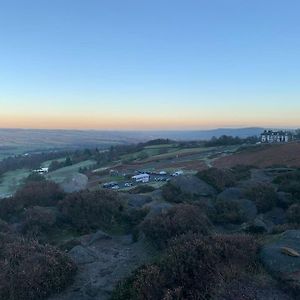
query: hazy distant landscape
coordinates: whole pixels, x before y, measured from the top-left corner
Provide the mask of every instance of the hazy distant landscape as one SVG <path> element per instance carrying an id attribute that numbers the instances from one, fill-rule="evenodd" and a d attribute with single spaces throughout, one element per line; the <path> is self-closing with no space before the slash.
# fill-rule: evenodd
<path id="1" fill-rule="evenodd" d="M 258 135 L 264 130 L 261 128 L 248 128 L 226 129 L 222 129 L 204 130 L 195 130 L 191 131 L 183 130 L 178 131 L 174 130 L 170 131 L 124 131 L 78 130 L 49 130 L 27 129 L 0 129 L 0 156 L 9 155 L 14 151 L 18 153 L 32 150 L 72 148 L 95 147 L 106 148 L 111 145 L 120 144 L 125 144 L 141 142 L 160 138 L 176 140 L 207 140 L 214 136 L 219 137 L 223 135 L 243 137 Z"/>

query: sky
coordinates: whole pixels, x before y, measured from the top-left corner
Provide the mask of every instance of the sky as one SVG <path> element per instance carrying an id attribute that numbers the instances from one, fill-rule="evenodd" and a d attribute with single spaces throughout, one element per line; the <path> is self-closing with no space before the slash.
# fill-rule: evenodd
<path id="1" fill-rule="evenodd" d="M 44 128 L 136 130 L 143 129 L 202 129 L 222 127 L 239 127 L 260 126 L 272 128 L 300 127 L 300 1 L 294 0 L 75 0 L 0 0 L 0 128 Z"/>

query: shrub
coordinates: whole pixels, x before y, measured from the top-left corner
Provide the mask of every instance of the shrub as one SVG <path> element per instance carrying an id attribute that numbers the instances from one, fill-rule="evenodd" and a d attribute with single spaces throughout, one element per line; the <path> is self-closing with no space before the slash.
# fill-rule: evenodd
<path id="1" fill-rule="evenodd" d="M 208 234 L 211 229 L 211 224 L 206 216 L 199 207 L 191 205 L 185 204 L 181 204 L 172 208 L 166 212 L 147 219 L 142 222 L 140 228 L 145 235 L 153 244 L 159 248 L 165 247 L 170 239 L 176 236 L 189 232 L 197 233 L 202 234 Z"/>
<path id="2" fill-rule="evenodd" d="M 3 219 L 8 220 L 12 216 L 23 211 L 25 207 L 26 208 L 34 206 L 54 206 L 63 198 L 65 194 L 57 184 L 53 182 L 44 180 L 46 181 L 33 181 L 29 182 L 23 187 L 19 189 L 16 193 L 14 197 L 3 199 L 3 201 L 0 201 L 0 215 Z"/>
<path id="3" fill-rule="evenodd" d="M 259 183 L 246 189 L 245 196 L 251 200 L 254 201 L 257 207 L 258 211 L 263 213 L 268 211 L 275 207 L 277 202 L 277 194 L 273 186 L 269 184 L 261 183 Z"/>
<path id="4" fill-rule="evenodd" d="M 294 223 L 300 223 L 300 204 L 294 204 L 290 206 L 287 211 L 287 217 L 289 221 L 289 222 Z"/>
<path id="5" fill-rule="evenodd" d="M 21 300 L 25 299 L 32 300 L 44 298 L 53 293 L 60 292 L 67 285 L 71 282 L 76 271 L 76 266 L 67 256 L 53 247 L 47 245 L 43 246 L 36 242 L 5 235 L 0 235 L 0 266 L 1 270 L 0 277 L 0 299 L 8 299 Z"/>
<path id="6" fill-rule="evenodd" d="M 300 171 L 298 170 L 297 170 L 293 172 L 289 172 L 285 174 L 280 175 L 275 178 L 273 182 L 279 185 L 278 189 L 281 191 L 285 192 L 290 193 L 292 194 L 294 198 L 300 200 Z"/>
<path id="7" fill-rule="evenodd" d="M 251 169 L 256 168 L 250 165 L 237 165 L 232 168 L 231 169 L 234 175 L 236 180 L 238 181 L 248 179 L 251 177 Z"/>
<path id="8" fill-rule="evenodd" d="M 227 169 L 223 169 L 211 168 L 209 169 L 203 170 L 197 173 L 197 177 L 205 181 L 209 184 L 211 185 L 220 192 L 224 190 L 226 188 L 234 186 L 236 183 L 236 179 L 234 174 L 231 170 Z"/>
<path id="9" fill-rule="evenodd" d="M 110 230 L 120 222 L 121 218 L 121 214 L 123 207 L 118 195 L 118 193 L 112 191 L 102 190 L 93 192 L 87 191 L 77 192 L 69 195 L 62 200 L 59 205 L 60 209 L 67 221 L 69 221 L 79 232 L 89 232 L 96 229 Z"/>
<path id="10" fill-rule="evenodd" d="M 17 192 L 14 197 L 18 205 L 22 205 L 24 208 L 37 205 L 40 206 L 54 206 L 64 197 L 64 193 L 61 189 L 58 184 L 50 181 L 43 181 L 37 182 L 30 182 L 20 189 Z"/>
<path id="11" fill-rule="evenodd" d="M 239 224 L 245 221 L 245 215 L 240 206 L 238 202 L 238 200 L 228 200 L 224 201 L 223 199 L 220 199 L 216 201 L 215 208 L 215 213 L 211 216 L 214 221 L 218 223 L 228 223 Z"/>
<path id="12" fill-rule="evenodd" d="M 22 233 L 34 238 L 39 237 L 43 234 L 49 232 L 53 227 L 56 223 L 56 213 L 50 208 L 36 206 L 26 210 L 23 216 L 23 224 Z"/>
<path id="13" fill-rule="evenodd" d="M 182 193 L 181 189 L 177 186 L 173 185 L 173 184 L 169 182 L 163 186 L 162 189 L 162 195 L 165 200 L 169 202 L 177 203 L 181 203 L 188 199 L 188 197 Z"/>
<path id="14" fill-rule="evenodd" d="M 130 194 L 134 194 L 149 193 L 155 191 L 155 188 L 149 185 L 139 185 L 135 187 L 129 191 Z"/>
<path id="15" fill-rule="evenodd" d="M 224 287 L 226 283 L 245 274 L 250 273 L 252 274 L 258 271 L 257 253 L 258 247 L 257 243 L 250 236 L 238 235 L 219 235 L 211 237 L 205 237 L 191 234 L 179 237 L 173 240 L 169 248 L 160 260 L 156 263 L 145 266 L 136 271 L 132 277 L 120 284 L 113 294 L 112 300 L 121 300 L 137 299 L 141 300 L 158 299 L 212 299 L 216 293 Z"/>

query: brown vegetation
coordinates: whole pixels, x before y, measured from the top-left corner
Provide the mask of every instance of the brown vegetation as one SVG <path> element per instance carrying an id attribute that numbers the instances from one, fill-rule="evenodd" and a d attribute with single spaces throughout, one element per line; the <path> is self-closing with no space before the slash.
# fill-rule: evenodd
<path id="1" fill-rule="evenodd" d="M 212 164 L 216 167 L 221 168 L 230 168 L 237 165 L 252 165 L 256 167 L 262 168 L 267 167 L 271 167 L 275 165 L 283 165 L 289 167 L 300 167 L 300 158 L 299 154 L 300 150 L 300 143 L 294 142 L 294 143 L 275 145 L 271 145 L 252 147 L 247 150 L 224 157 L 218 159 Z"/>
<path id="2" fill-rule="evenodd" d="M 60 209 L 67 221 L 71 223 L 74 228 L 81 232 L 88 232 L 97 229 L 111 230 L 118 222 L 120 220 L 123 207 L 117 193 L 110 191 L 102 190 L 93 192 L 85 191 L 74 193 L 67 196 L 59 203 Z"/>
<path id="3" fill-rule="evenodd" d="M 165 254 L 159 262 L 154 264 L 148 265 L 136 271 L 134 275 L 119 286 L 111 299 L 118 300 L 137 299 L 141 300 L 168 299 L 210 299 L 217 293 L 224 288 L 225 283 L 242 276 L 247 273 L 252 273 L 257 271 L 257 260 L 256 255 L 258 248 L 257 244 L 251 237 L 241 235 L 204 237 L 195 235 L 187 235 L 175 239 Z"/>
<path id="4" fill-rule="evenodd" d="M 230 170 L 229 169 L 225 169 L 209 168 L 211 169 L 204 170 L 197 173 L 197 177 L 203 180 L 214 187 L 215 188 L 219 191 L 223 191 L 226 188 L 234 186 L 236 182 L 236 178 L 234 173 Z"/>
<path id="5" fill-rule="evenodd" d="M 207 235 L 211 230 L 211 224 L 206 216 L 199 207 L 193 205 L 185 204 L 179 204 L 165 213 L 162 213 L 153 217 L 147 219 L 142 222 L 140 228 L 147 238 L 155 245 L 159 248 L 165 247 L 170 239 L 182 234 L 190 232 L 195 233 Z"/>
<path id="6" fill-rule="evenodd" d="M 246 191 L 245 196 L 249 199 L 255 202 L 258 212 L 266 212 L 270 210 L 274 207 L 276 206 L 277 200 L 277 195 L 275 190 L 273 186 L 269 184 L 262 183 L 258 183 L 253 186 L 248 187 Z"/>
<path id="7" fill-rule="evenodd" d="M 65 254 L 50 246 L 43 246 L 34 241 L 31 241 L 11 236 L 1 234 L 0 237 L 0 299 L 27 300 L 32 300 L 44 298 L 50 294 L 61 291 L 64 287 L 72 281 L 76 268 L 74 264 Z"/>

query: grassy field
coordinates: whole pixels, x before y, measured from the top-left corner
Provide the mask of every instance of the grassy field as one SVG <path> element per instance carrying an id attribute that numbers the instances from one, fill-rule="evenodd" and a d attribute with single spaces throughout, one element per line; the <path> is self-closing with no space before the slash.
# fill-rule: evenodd
<path id="1" fill-rule="evenodd" d="M 54 161 L 62 162 L 66 160 L 65 159 L 67 158 L 63 157 L 62 158 L 51 160 L 46 161 L 41 164 L 41 168 L 42 167 L 46 168 L 50 166 L 50 164 Z"/>
<path id="2" fill-rule="evenodd" d="M 75 174 L 81 169 L 79 168 L 86 168 L 94 166 L 96 162 L 93 160 L 87 160 L 67 167 L 61 168 L 52 172 L 50 172 L 47 176 L 47 178 L 54 181 L 58 183 L 62 183 L 65 179 L 67 179 L 71 177 Z"/>
<path id="3" fill-rule="evenodd" d="M 26 177 L 30 174 L 30 170 L 26 169 L 19 169 L 17 170 L 8 172 L 3 175 L 0 180 L 0 198 L 14 194 L 17 189 Z"/>

